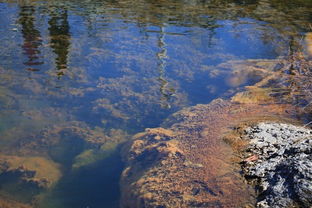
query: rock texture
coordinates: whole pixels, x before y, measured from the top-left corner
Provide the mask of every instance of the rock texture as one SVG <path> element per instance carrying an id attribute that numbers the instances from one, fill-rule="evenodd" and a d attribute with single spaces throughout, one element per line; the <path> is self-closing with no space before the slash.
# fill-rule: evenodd
<path id="1" fill-rule="evenodd" d="M 223 141 L 223 136 L 234 126 L 243 121 L 251 121 L 279 119 L 285 116 L 285 109 L 290 107 L 285 105 L 275 105 L 239 104 L 218 99 L 207 105 L 199 105 L 185 109 L 173 115 L 164 123 L 163 128 L 148 129 L 144 132 L 137 134 L 125 152 L 126 167 L 121 178 L 121 188 L 122 192 L 121 207 L 128 208 L 156 207 L 160 208 L 179 207 L 245 207 L 252 206 L 255 202 L 251 196 L 253 189 L 245 183 L 240 174 L 240 167 L 235 165 L 231 147 Z"/>
<path id="2" fill-rule="evenodd" d="M 250 140 L 250 145 L 247 149 L 249 156 L 245 161 L 243 168 L 244 172 L 248 178 L 256 179 L 259 190 L 259 195 L 257 205 L 260 208 L 278 208 L 295 207 L 308 208 L 312 207 L 312 130 L 305 128 L 287 124 L 273 123 L 260 123 L 245 130 L 245 134 L 246 139 Z"/>

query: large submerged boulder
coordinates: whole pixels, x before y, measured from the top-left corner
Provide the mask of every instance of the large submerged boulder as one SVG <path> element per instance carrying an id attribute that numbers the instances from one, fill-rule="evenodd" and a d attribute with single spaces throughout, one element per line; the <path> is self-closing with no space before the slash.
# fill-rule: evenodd
<path id="1" fill-rule="evenodd" d="M 207 105 L 199 105 L 182 110 L 174 114 L 163 124 L 163 128 L 146 129 L 145 132 L 137 134 L 124 152 L 124 157 L 126 161 L 126 167 L 121 176 L 121 188 L 122 192 L 121 207 L 126 208 L 159 207 L 157 208 L 182 207 L 249 207 L 256 202 L 252 196 L 253 190 L 243 179 L 240 174 L 240 168 L 234 160 L 232 148 L 223 139 L 224 135 L 231 131 L 231 127 L 243 121 L 251 121 L 279 119 L 285 116 L 285 109 L 290 107 L 285 105 L 278 105 L 240 104 L 218 99 Z"/>
<path id="2" fill-rule="evenodd" d="M 121 178 L 121 207 L 126 208 L 156 207 L 160 208 L 177 207 L 252 207 L 256 205 L 260 207 L 279 207 L 283 208 L 288 206 L 311 207 L 311 184 L 310 180 L 311 166 L 311 144 L 309 139 L 294 141 L 290 138 L 290 133 L 281 133 L 288 130 L 281 127 L 269 131 L 280 131 L 280 133 L 274 133 L 272 137 L 265 137 L 271 141 L 257 141 L 253 151 L 245 161 L 244 168 L 245 174 L 260 181 L 260 197 L 255 191 L 254 186 L 249 186 L 241 175 L 241 167 L 237 167 L 240 154 L 236 154 L 248 147 L 248 140 L 241 140 L 241 134 L 235 135 L 235 128 L 250 126 L 263 122 L 280 122 L 291 123 L 294 115 L 306 116 L 311 114 L 311 61 L 305 59 L 302 53 L 298 53 L 283 58 L 274 60 L 235 61 L 219 65 L 217 71 L 208 67 L 206 70 L 211 70 L 211 76 L 216 76 L 220 73 L 228 73 L 231 68 L 233 73 L 228 77 L 228 83 L 232 86 L 240 87 L 251 77 L 257 77 L 251 82 L 252 86 L 246 86 L 244 91 L 234 94 L 230 101 L 219 99 L 213 101 L 207 105 L 199 105 L 181 110 L 170 117 L 163 123 L 163 128 L 149 129 L 135 136 L 124 152 L 126 166 Z M 291 129 L 293 136 L 302 131 Z M 259 154 L 264 154 L 261 160 Z M 265 154 L 257 151 L 266 151 Z M 287 174 L 294 175 L 289 178 Z M 265 145 L 269 144 L 268 150 Z"/>
<path id="3" fill-rule="evenodd" d="M 308 208 L 312 207 L 312 130 L 288 124 L 274 123 L 260 123 L 252 127 L 246 129 L 244 138 L 251 142 L 246 151 L 249 154 L 243 165 L 243 169 L 247 178 L 256 179 L 256 183 L 259 189 L 259 195 L 257 205 L 260 208 L 268 208 L 272 207 L 277 208 L 295 207 Z"/>

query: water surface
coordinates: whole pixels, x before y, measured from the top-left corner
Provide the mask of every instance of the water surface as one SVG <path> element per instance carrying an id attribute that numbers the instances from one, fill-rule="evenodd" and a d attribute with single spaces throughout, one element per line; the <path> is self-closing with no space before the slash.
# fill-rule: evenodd
<path id="1" fill-rule="evenodd" d="M 0 0 L 0 157 L 6 158 L 1 161 L 0 188 L 0 198 L 14 200 L 39 207 L 118 207 L 119 200 L 118 178 L 123 166 L 118 152 L 118 145 L 125 141 L 133 134 L 141 131 L 148 127 L 157 127 L 168 115 L 185 107 L 201 103 L 208 103 L 215 98 L 222 97 L 227 98 L 247 85 L 255 83 L 258 77 L 249 77 L 234 83 L 229 81 L 234 75 L 231 67 L 221 68 L 220 64 L 235 60 L 260 59 L 272 59 L 286 55 L 292 50 L 300 49 L 303 36 L 311 30 L 312 4 L 311 0 L 293 0 L 285 2 L 281 0 L 210 0 L 193 1 L 172 0 L 166 1 L 146 0 L 120 1 L 106 0 L 6 1 Z M 52 178 L 52 186 L 40 187 L 24 180 L 18 168 L 9 170 L 3 167 L 3 163 L 16 164 L 16 158 L 7 159 L 8 155 L 35 161 L 34 157 L 44 158 L 47 164 L 31 169 L 50 168 L 57 164 L 61 174 L 61 178 Z"/>

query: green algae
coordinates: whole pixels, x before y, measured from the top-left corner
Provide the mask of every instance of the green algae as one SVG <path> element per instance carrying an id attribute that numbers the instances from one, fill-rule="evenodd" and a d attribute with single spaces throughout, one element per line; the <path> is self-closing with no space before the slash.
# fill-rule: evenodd
<path id="1" fill-rule="evenodd" d="M 91 164 L 95 162 L 102 157 L 102 154 L 94 151 L 95 150 L 89 149 L 84 151 L 75 157 L 74 162 L 75 163 L 71 166 L 74 168 L 79 168 L 83 166 L 85 166 Z"/>
<path id="2" fill-rule="evenodd" d="M 88 149 L 84 151 L 75 157 L 72 167 L 74 169 L 78 169 L 85 166 L 91 165 L 99 161 L 104 160 L 109 157 L 116 152 L 117 146 L 127 141 L 129 137 L 126 133 L 121 130 L 112 129 L 109 133 L 110 139 L 101 145 L 99 149 Z"/>

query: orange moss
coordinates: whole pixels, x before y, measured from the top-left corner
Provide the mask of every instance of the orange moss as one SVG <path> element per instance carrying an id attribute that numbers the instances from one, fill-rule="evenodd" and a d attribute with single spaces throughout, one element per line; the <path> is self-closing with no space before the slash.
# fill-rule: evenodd
<path id="1" fill-rule="evenodd" d="M 235 158 L 233 158 L 231 147 L 224 142 L 223 138 L 230 132 L 232 127 L 242 123 L 248 123 L 265 120 L 271 120 L 285 118 L 289 116 L 284 110 L 291 109 L 289 105 L 268 104 L 264 105 L 235 103 L 218 99 L 207 105 L 200 105 L 180 111 L 168 119 L 165 123 L 168 128 L 147 129 L 144 133 L 137 134 L 128 154 L 127 161 L 128 166 L 122 176 L 121 184 L 122 188 L 122 207 L 154 207 L 158 206 L 175 207 L 217 206 L 228 207 L 242 207 L 251 205 L 253 200 L 250 194 L 252 190 L 240 176 L 238 167 L 234 165 Z M 244 143 L 239 140 L 228 139 L 237 149 L 243 147 Z M 165 137 L 163 132 L 168 132 Z"/>

